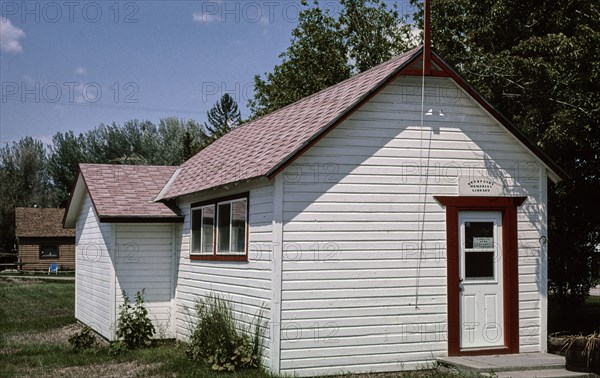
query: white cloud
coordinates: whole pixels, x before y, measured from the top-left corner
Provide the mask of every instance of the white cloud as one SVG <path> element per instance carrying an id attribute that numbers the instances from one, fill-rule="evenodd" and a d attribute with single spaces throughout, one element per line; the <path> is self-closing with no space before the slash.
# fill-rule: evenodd
<path id="1" fill-rule="evenodd" d="M 53 140 L 51 135 L 36 135 L 38 136 L 33 136 L 33 138 L 38 140 L 42 142 L 44 145 L 48 145 L 52 144 Z"/>
<path id="2" fill-rule="evenodd" d="M 88 73 L 87 68 L 83 67 L 77 67 L 74 71 L 75 74 L 80 76 L 85 75 Z"/>
<path id="3" fill-rule="evenodd" d="M 221 20 L 221 17 L 215 14 L 211 14 L 199 12 L 194 12 L 192 16 L 193 16 L 193 21 L 199 23 L 209 23 L 216 22 Z"/>
<path id="4" fill-rule="evenodd" d="M 9 19 L 0 16 L 0 50 L 10 53 L 21 53 L 23 50 L 20 41 L 21 38 L 25 37 L 25 32 L 21 29 L 13 24 Z"/>

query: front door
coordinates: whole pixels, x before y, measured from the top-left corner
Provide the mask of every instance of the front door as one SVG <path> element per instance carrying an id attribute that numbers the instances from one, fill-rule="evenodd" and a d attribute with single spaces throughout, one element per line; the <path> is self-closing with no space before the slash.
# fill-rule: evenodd
<path id="1" fill-rule="evenodd" d="M 458 220 L 459 232 L 459 272 L 460 350 L 465 351 L 483 349 L 504 348 L 504 305 L 503 282 L 502 241 L 502 211 L 460 211 Z"/>

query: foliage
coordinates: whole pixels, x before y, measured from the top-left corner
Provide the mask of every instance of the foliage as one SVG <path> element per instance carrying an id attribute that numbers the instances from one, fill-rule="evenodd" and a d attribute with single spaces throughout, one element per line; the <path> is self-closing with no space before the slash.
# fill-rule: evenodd
<path id="1" fill-rule="evenodd" d="M 148 312 L 144 304 L 144 289 L 136 293 L 135 299 L 136 299 L 135 305 L 131 305 L 128 295 L 123 290 L 123 303 L 119 308 L 119 316 L 117 320 L 117 325 L 116 334 L 117 338 L 121 339 L 126 348 L 130 349 L 134 349 L 150 345 L 152 336 L 155 334 L 155 328 L 148 316 Z"/>
<path id="2" fill-rule="evenodd" d="M 121 355 L 128 351 L 128 349 L 124 342 L 120 341 L 114 341 L 109 344 L 109 349 L 108 354 L 114 356 Z"/>
<path id="3" fill-rule="evenodd" d="M 406 21 L 405 16 L 398 13 L 398 4 L 394 2 L 390 9 L 383 0 L 340 0 L 341 12 L 338 22 L 338 33 L 342 36 L 348 57 L 354 72 L 362 72 L 382 63 L 411 48 L 413 44 L 410 25 Z"/>
<path id="4" fill-rule="evenodd" d="M 65 205 L 80 163 L 142 164 L 151 165 L 179 165 L 198 152 L 204 143 L 207 136 L 200 126 L 194 120 L 185 121 L 175 118 L 164 118 L 156 125 L 149 121 L 130 120 L 121 126 L 114 123 L 110 125 L 102 124 L 96 128 L 83 134 L 76 135 L 71 131 L 54 134 L 48 166 L 48 170 L 53 180 L 54 185 L 53 202 L 57 205 Z"/>
<path id="5" fill-rule="evenodd" d="M 311 8 L 306 0 L 302 0 L 301 4 L 304 8 L 299 12 L 299 24 L 293 29 L 291 43 L 287 50 L 280 55 L 282 63 L 274 67 L 273 72 L 266 74 L 265 80 L 258 75 L 254 78 L 255 90 L 254 97 L 249 103 L 253 116 L 256 117 L 264 115 L 350 77 L 350 69 L 347 63 L 346 54 L 343 39 L 338 30 L 338 24 L 329 11 L 320 9 L 316 0 Z"/>
<path id="6" fill-rule="evenodd" d="M 189 358 L 195 361 L 203 362 L 216 371 L 234 371 L 242 369 L 259 368 L 261 363 L 262 356 L 261 335 L 261 312 L 256 316 L 253 322 L 254 330 L 237 323 L 231 307 L 227 300 L 211 292 L 207 297 L 199 301 L 196 305 L 196 310 L 198 322 L 190 337 L 190 342 L 186 352 Z"/>
<path id="7" fill-rule="evenodd" d="M 208 122 L 204 124 L 205 129 L 207 133 L 206 144 L 209 144 L 227 133 L 241 123 L 241 117 L 238 105 L 230 94 L 225 93 L 222 97 L 207 113 Z"/>
<path id="8" fill-rule="evenodd" d="M 573 178 L 550 187 L 549 195 L 549 291 L 562 302 L 565 309 L 583 302 L 592 284 L 590 268 L 590 255 L 600 242 L 600 215 L 592 193 L 600 191 L 600 90 L 597 84 L 600 80 L 600 9 L 596 2 L 577 0 L 539 1 L 487 0 L 483 1 L 463 0 L 436 0 L 431 7 L 433 47 L 504 114 L 511 116 L 514 123 L 568 172 Z M 421 9 L 415 17 L 422 26 L 422 8 L 420 0 L 410 1 Z"/>
<path id="9" fill-rule="evenodd" d="M 566 360 L 566 366 L 567 370 L 582 371 L 600 373 L 600 335 L 594 332 L 593 334 L 587 336 L 577 335 L 568 337 L 562 349 L 564 352 Z"/>
<path id="10" fill-rule="evenodd" d="M 6 145 L 0 149 L 0 255 L 11 252 L 15 238 L 15 207 L 32 207 L 36 205 L 42 207 L 50 205 L 49 197 L 51 182 L 46 169 L 48 157 L 42 142 L 26 136 L 18 142 L 14 142 L 10 145 Z"/>
<path id="11" fill-rule="evenodd" d="M 316 0 L 311 4 L 304 0 L 301 3 L 303 7 L 299 14 L 299 24 L 292 32 L 291 43 L 287 50 L 280 55 L 282 62 L 274 67 L 273 71 L 265 74 L 264 80 L 260 75 L 255 76 L 255 88 L 254 97 L 249 102 L 253 118 L 262 116 L 340 82 L 348 78 L 354 73 L 361 72 L 390 59 L 391 57 L 409 49 L 414 44 L 410 27 L 404 16 L 399 13 L 396 4 L 390 8 L 383 0 L 340 0 L 340 12 L 337 18 L 327 9 L 322 9 Z"/>
<path id="12" fill-rule="evenodd" d="M 92 329 L 88 326 L 84 326 L 80 331 L 72 335 L 68 340 L 69 344 L 71 345 L 73 349 L 79 351 L 92 348 L 96 345 L 97 341 L 94 333 Z"/>

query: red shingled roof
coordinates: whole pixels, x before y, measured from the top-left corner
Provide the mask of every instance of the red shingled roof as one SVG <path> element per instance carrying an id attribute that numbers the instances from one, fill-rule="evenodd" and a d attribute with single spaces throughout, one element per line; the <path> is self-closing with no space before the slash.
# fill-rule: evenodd
<path id="1" fill-rule="evenodd" d="M 391 75 L 396 72 L 422 50 L 417 48 L 324 90 L 258 119 L 238 127 L 215 142 L 184 163 L 181 171 L 164 194 L 161 199 L 173 198 L 232 183 L 269 175 L 283 164 L 299 150 L 320 134 L 387 79 Z"/>
<path id="2" fill-rule="evenodd" d="M 80 164 L 80 174 L 82 175 L 97 213 L 101 221 L 108 221 L 112 218 L 158 218 L 162 219 L 169 218 L 177 219 L 182 217 L 176 211 L 163 203 L 153 201 L 167 183 L 177 168 L 169 166 L 144 166 L 97 164 Z"/>
<path id="3" fill-rule="evenodd" d="M 17 207 L 15 210 L 16 232 L 17 237 L 75 237 L 75 230 L 71 229 L 64 229 L 62 223 L 62 219 L 64 215 L 65 209 L 55 208 L 25 208 Z"/>

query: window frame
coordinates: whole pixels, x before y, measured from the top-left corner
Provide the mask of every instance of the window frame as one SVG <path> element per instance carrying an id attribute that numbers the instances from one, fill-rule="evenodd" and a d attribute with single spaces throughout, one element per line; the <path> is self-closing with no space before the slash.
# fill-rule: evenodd
<path id="1" fill-rule="evenodd" d="M 249 226 L 249 208 L 250 204 L 249 197 L 249 192 L 245 192 L 238 194 L 217 198 L 210 200 L 200 202 L 192 203 L 190 207 L 190 233 L 189 237 L 190 241 L 190 260 L 217 261 L 229 261 L 248 262 Z M 245 212 L 244 249 L 244 253 L 220 253 L 217 251 L 218 239 L 218 205 L 227 203 L 231 204 L 244 200 L 246 201 Z M 213 231 L 213 235 L 212 254 L 205 253 L 201 254 L 193 252 L 194 247 L 192 243 L 194 238 L 192 224 L 194 211 L 201 210 L 211 206 L 214 208 Z M 232 219 L 230 219 L 230 250 L 231 248 L 231 235 Z M 202 233 L 201 225 L 197 232 Z M 233 210 L 233 206 L 231 206 L 230 215 Z M 201 217 L 201 223 L 202 225 L 203 214 Z"/>
<path id="2" fill-rule="evenodd" d="M 39 258 L 40 260 L 53 259 L 60 259 L 60 254 L 59 245 L 57 244 L 42 244 L 40 245 L 39 246 Z M 43 257 L 42 252 L 45 248 L 54 248 L 56 252 L 56 255 L 48 256 L 44 256 Z"/>

